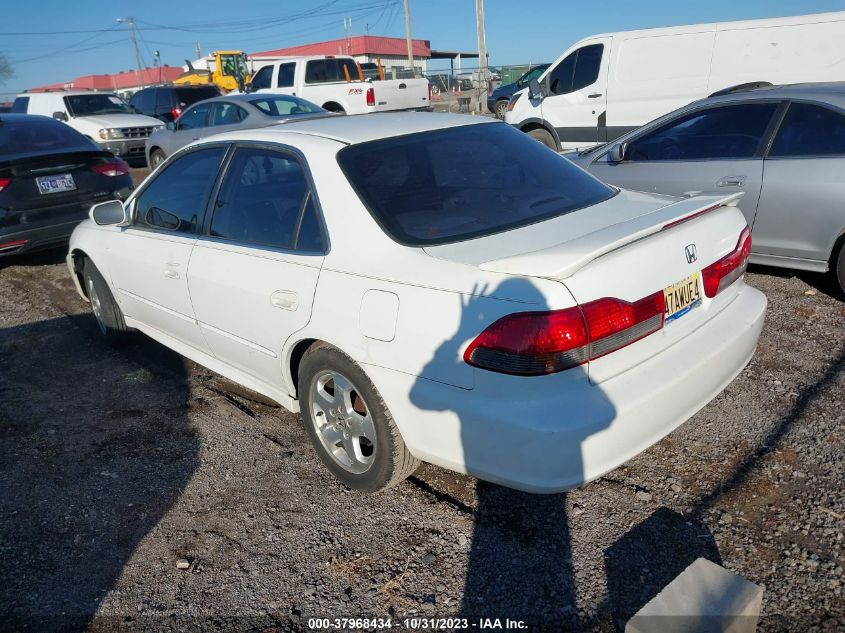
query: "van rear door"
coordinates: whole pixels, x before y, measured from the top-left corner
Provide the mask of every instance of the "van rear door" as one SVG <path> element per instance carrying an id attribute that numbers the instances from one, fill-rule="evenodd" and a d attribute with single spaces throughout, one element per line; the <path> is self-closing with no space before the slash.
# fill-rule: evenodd
<path id="1" fill-rule="evenodd" d="M 607 80 L 612 37 L 601 37 L 586 41 L 550 69 L 543 80 L 546 96 L 541 105 L 542 118 L 554 128 L 563 148 L 587 147 L 607 140 L 606 127 Z"/>

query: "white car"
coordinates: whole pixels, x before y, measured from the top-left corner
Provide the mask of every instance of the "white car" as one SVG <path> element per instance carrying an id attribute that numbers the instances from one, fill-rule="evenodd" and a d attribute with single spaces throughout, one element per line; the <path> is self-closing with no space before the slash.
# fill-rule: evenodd
<path id="1" fill-rule="evenodd" d="M 133 328 L 236 382 L 272 398 L 301 417 L 321 459 L 346 486 L 369 491 L 390 486 L 410 475 L 421 460 L 522 490 L 545 493 L 569 489 L 596 478 L 652 445 L 706 404 L 742 370 L 754 352 L 764 317 L 766 297 L 742 281 L 750 246 L 749 231 L 733 197 L 670 198 L 619 190 L 604 184 L 512 127 L 487 118 L 440 114 L 408 113 L 312 120 L 209 137 L 174 154 L 123 203 L 103 203 L 73 232 L 67 262 L 81 295 L 90 300 L 99 328 L 108 339 L 119 340 Z"/>

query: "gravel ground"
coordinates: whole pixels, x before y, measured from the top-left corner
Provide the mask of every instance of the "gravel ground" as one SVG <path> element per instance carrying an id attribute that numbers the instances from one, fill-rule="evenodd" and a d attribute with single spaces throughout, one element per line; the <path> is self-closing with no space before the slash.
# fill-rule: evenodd
<path id="1" fill-rule="evenodd" d="M 756 269 L 746 278 L 770 297 L 770 309 L 758 351 L 749 367 L 710 405 L 660 443 L 600 480 L 567 494 L 533 497 L 428 466 L 393 490 L 372 497 L 347 491 L 330 478 L 311 448 L 298 418 L 144 338 L 115 352 L 99 340 L 86 305 L 75 293 L 59 252 L 0 262 L 0 630 L 308 630 L 308 617 L 393 617 L 420 616 L 523 619 L 537 630 L 620 630 L 627 618 L 697 557 L 705 556 L 765 587 L 761 631 L 802 630 L 836 631 L 845 629 L 845 542 L 843 398 L 845 383 L 845 304 L 825 278 Z"/>

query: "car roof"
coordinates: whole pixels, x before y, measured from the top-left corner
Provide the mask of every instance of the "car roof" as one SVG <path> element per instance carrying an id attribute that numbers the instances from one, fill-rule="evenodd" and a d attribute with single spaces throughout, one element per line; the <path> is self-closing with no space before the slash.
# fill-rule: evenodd
<path id="1" fill-rule="evenodd" d="M 86 94 L 97 94 L 112 95 L 116 96 L 116 93 L 112 91 L 90 90 L 48 90 L 46 91 L 18 93 L 17 97 L 32 97 L 48 95 L 71 96 Z"/>
<path id="2" fill-rule="evenodd" d="M 379 113 L 325 117 L 298 121 L 287 121 L 279 131 L 290 132 L 322 137 L 348 144 L 354 144 L 417 133 L 477 124 L 505 124 L 492 118 L 455 114 L 423 112 L 404 112 L 400 113 Z M 272 132 L 272 127 L 263 130 Z"/>
<path id="3" fill-rule="evenodd" d="M 804 99 L 820 101 L 829 103 L 845 108 L 845 82 L 819 82 L 817 83 L 800 83 L 759 87 L 707 98 L 698 101 L 697 104 L 726 102 L 733 102 L 764 99 Z"/>
<path id="4" fill-rule="evenodd" d="M 0 113 L 0 126 L 3 122 L 28 121 L 47 121 L 63 124 L 48 116 L 40 115 L 6 112 L 8 113 Z"/>

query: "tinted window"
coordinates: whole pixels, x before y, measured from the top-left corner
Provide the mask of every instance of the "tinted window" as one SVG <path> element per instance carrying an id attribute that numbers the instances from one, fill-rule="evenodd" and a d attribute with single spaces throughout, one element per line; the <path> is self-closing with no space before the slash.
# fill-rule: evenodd
<path id="1" fill-rule="evenodd" d="M 291 96 L 273 95 L 251 99 L 250 103 L 267 115 L 272 116 L 284 116 L 294 114 L 303 114 L 325 112 L 324 109 L 308 101 Z"/>
<path id="2" fill-rule="evenodd" d="M 172 109 L 173 105 L 173 91 L 168 88 L 157 88 L 155 91 L 155 103 L 154 107 L 156 111 L 160 111 L 163 113 Z"/>
<path id="3" fill-rule="evenodd" d="M 721 158 L 753 158 L 757 152 L 764 134 L 777 107 L 776 103 L 757 103 L 715 107 L 686 114 L 630 143 L 626 155 L 627 159 L 635 161 L 691 160 Z"/>
<path id="4" fill-rule="evenodd" d="M 595 83 L 598 78 L 600 69 L 603 50 L 603 45 L 602 44 L 592 45 L 579 49 L 573 77 L 572 91 L 576 91 Z"/>
<path id="5" fill-rule="evenodd" d="M 296 63 L 287 63 L 279 65 L 279 72 L 277 80 L 277 87 L 292 87 L 294 84 L 294 74 Z"/>
<path id="6" fill-rule="evenodd" d="M 155 89 L 144 89 L 135 94 L 130 100 L 130 104 L 143 113 L 148 113 L 154 110 L 155 106 Z"/>
<path id="7" fill-rule="evenodd" d="M 191 152 L 178 158 L 162 169 L 140 195 L 135 206 L 135 223 L 141 226 L 183 233 L 195 233 L 197 226 L 201 223 L 211 190 L 215 181 L 223 157 L 226 151 L 226 147 L 213 147 Z"/>
<path id="8" fill-rule="evenodd" d="M 554 217 L 611 198 L 613 190 L 526 135 L 505 124 L 471 125 L 403 136 L 349 146 L 339 152 L 338 159 L 349 180 L 385 231 L 401 242 L 416 245 L 447 243 L 500 232 Z"/>
<path id="9" fill-rule="evenodd" d="M 232 125 L 238 123 L 247 117 L 247 113 L 242 108 L 234 104 L 225 102 L 217 102 L 212 105 L 211 123 L 209 124 L 213 126 L 226 125 Z"/>
<path id="10" fill-rule="evenodd" d="M 568 93 L 571 89 L 572 81 L 577 51 L 568 56 L 550 72 L 548 79 L 550 91 L 554 94 L 563 94 Z"/>
<path id="11" fill-rule="evenodd" d="M 251 86 L 252 90 L 266 89 L 271 87 L 272 74 L 273 70 L 273 66 L 264 66 L 256 72 L 251 81 Z"/>
<path id="12" fill-rule="evenodd" d="M 288 249 L 296 248 L 298 231 L 302 222 L 309 191 L 305 175 L 299 162 L 291 155 L 260 148 L 240 148 L 235 152 L 220 191 L 211 224 L 211 236 L 252 244 Z"/>
<path id="13" fill-rule="evenodd" d="M 183 88 L 175 88 L 175 97 L 181 107 L 186 107 L 203 100 L 215 97 L 220 96 L 220 91 L 211 85 L 207 87 Z"/>
<path id="14" fill-rule="evenodd" d="M 11 108 L 11 112 L 16 113 L 26 113 L 29 101 L 29 97 L 16 97 Z"/>
<path id="15" fill-rule="evenodd" d="M 306 83 L 315 83 L 354 80 L 358 78 L 358 70 L 356 65 L 352 60 L 346 59 L 324 59 L 320 60 L 307 61 L 305 79 Z"/>
<path id="16" fill-rule="evenodd" d="M 7 159 L 15 155 L 34 153 L 48 153 L 52 151 L 76 149 L 85 150 L 97 150 L 96 146 L 67 125 L 47 119 L 34 118 L 26 121 L 5 120 L 0 127 L 0 157 Z"/>
<path id="17" fill-rule="evenodd" d="M 791 103 L 780 127 L 770 151 L 769 156 L 816 156 L 845 154 L 845 115 L 827 108 L 805 103 Z"/>
<path id="18" fill-rule="evenodd" d="M 207 119 L 211 104 L 205 103 L 198 105 L 184 113 L 178 120 L 179 125 L 179 129 L 193 129 L 205 127 L 207 124 Z"/>
<path id="19" fill-rule="evenodd" d="M 537 66 L 524 74 L 518 81 L 519 84 L 526 84 L 533 80 L 538 78 L 544 71 L 548 66 Z"/>

